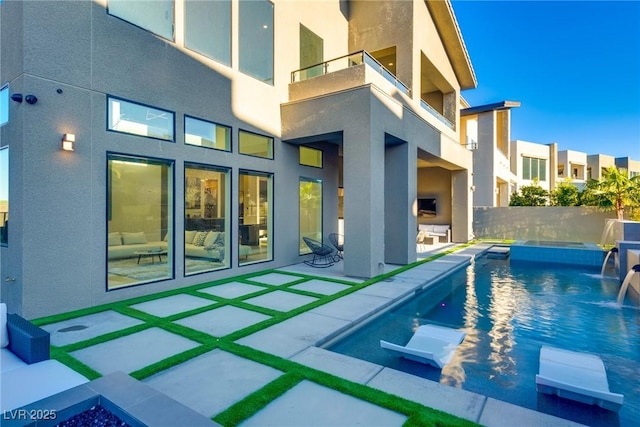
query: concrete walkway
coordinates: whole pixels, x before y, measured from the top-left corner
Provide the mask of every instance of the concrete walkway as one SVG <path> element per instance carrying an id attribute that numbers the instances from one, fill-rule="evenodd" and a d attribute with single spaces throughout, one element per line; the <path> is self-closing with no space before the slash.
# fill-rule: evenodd
<path id="1" fill-rule="evenodd" d="M 489 245 L 478 244 L 420 265 L 326 303 L 318 304 L 324 297 L 343 292 L 363 281 L 341 276 L 340 263 L 330 269 L 316 269 L 300 264 L 237 281 L 233 281 L 130 305 L 129 309 L 173 323 L 175 327 L 216 337 L 238 334 L 237 344 L 263 352 L 434 408 L 488 426 L 532 425 L 571 426 L 575 423 L 441 384 L 371 363 L 325 350 L 322 346 L 346 333 L 364 319 L 386 310 L 453 271 L 463 268 L 477 255 L 487 250 Z M 42 326 L 51 333 L 52 346 L 67 346 L 117 331 L 131 329 L 131 333 L 71 351 L 70 355 L 103 375 L 121 371 L 130 374 L 180 354 L 186 354 L 200 347 L 200 343 L 165 328 L 157 327 L 140 328 L 141 320 L 113 310 Z M 272 367 L 218 348 L 214 348 L 143 379 L 143 383 L 208 418 L 214 417 L 263 387 L 284 378 L 286 373 Z M 240 424 L 251 426 L 332 426 L 337 425 L 400 426 L 407 420 L 407 416 L 304 379 Z M 301 310 L 299 314 L 261 329 L 256 327 L 293 310 Z"/>

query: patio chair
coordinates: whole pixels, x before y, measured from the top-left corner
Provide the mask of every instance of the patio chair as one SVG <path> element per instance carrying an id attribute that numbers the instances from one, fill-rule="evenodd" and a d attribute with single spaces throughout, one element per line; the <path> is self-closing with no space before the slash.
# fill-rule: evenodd
<path id="1" fill-rule="evenodd" d="M 328 267 L 334 265 L 334 255 L 335 249 L 332 247 L 315 240 L 307 237 L 303 237 L 303 240 L 312 252 L 313 254 L 313 259 L 304 261 L 304 263 L 313 267 Z"/>
<path id="2" fill-rule="evenodd" d="M 329 239 L 330 243 L 334 246 L 336 250 L 336 255 L 335 253 L 334 259 L 337 263 L 341 259 L 343 259 L 344 243 L 344 236 L 340 234 L 336 233 L 329 234 Z"/>

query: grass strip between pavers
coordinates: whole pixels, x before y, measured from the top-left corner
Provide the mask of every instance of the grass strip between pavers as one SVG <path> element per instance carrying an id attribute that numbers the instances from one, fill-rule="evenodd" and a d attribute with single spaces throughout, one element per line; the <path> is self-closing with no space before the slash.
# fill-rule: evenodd
<path id="1" fill-rule="evenodd" d="M 421 264 L 432 261 L 472 245 L 477 242 L 469 242 L 360 283 L 356 283 L 316 276 L 271 270 L 266 270 L 144 296 L 37 319 L 33 322 L 38 325 L 45 325 L 110 310 L 141 320 L 145 323 L 61 347 L 51 346 L 52 357 L 75 370 L 91 380 L 98 378 L 102 375 L 71 356 L 70 352 L 112 340 L 153 327 L 158 327 L 201 344 L 197 347 L 172 356 L 130 373 L 132 377 L 141 380 L 176 366 L 217 348 L 281 371 L 285 374 L 218 414 L 213 420 L 227 426 L 234 426 L 247 419 L 276 398 L 305 379 L 374 404 L 409 416 L 405 426 L 472 426 L 477 424 L 403 398 L 314 369 L 271 354 L 238 344 L 234 341 L 289 319 L 415 267 Z M 265 290 L 231 299 L 211 296 L 212 305 L 162 318 L 134 309 L 132 305 L 182 293 L 200 297 L 199 289 L 225 284 L 230 282 L 238 282 L 262 286 Z M 227 305 L 258 312 L 272 317 L 220 338 L 177 324 L 172 321 Z M 285 313 L 249 304 L 242 300 L 308 281 L 317 280 L 329 281 L 351 286 L 334 294 L 320 297 L 315 301 Z M 301 278 L 284 285 L 272 285 L 251 281 L 251 277 L 258 277 L 275 272 Z M 313 296 L 317 294 L 291 289 L 291 293 Z"/>

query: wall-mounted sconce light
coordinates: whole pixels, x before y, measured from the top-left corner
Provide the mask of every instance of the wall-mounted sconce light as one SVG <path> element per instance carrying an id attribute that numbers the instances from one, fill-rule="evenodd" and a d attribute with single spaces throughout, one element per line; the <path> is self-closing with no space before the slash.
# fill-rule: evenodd
<path id="1" fill-rule="evenodd" d="M 66 151 L 74 151 L 75 135 L 76 134 L 64 134 L 62 140 L 62 149 Z"/>
<path id="2" fill-rule="evenodd" d="M 23 96 L 21 95 L 23 94 L 15 93 L 11 95 L 11 99 L 15 102 L 20 103 L 23 101 Z"/>

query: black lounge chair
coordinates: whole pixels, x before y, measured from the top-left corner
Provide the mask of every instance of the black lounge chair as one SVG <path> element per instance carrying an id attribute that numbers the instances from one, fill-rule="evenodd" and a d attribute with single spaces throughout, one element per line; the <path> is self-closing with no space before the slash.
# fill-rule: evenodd
<path id="1" fill-rule="evenodd" d="M 331 247 L 313 239 L 306 237 L 302 237 L 305 243 L 313 253 L 313 259 L 304 261 L 304 263 L 313 267 L 328 267 L 334 265 L 334 255 L 335 249 Z"/>
<path id="2" fill-rule="evenodd" d="M 344 240 L 342 235 L 337 233 L 333 233 L 329 235 L 329 239 L 330 243 L 334 246 L 336 250 L 336 255 L 335 253 L 334 259 L 337 263 L 340 259 L 343 259 L 344 244 L 343 242 Z"/>

